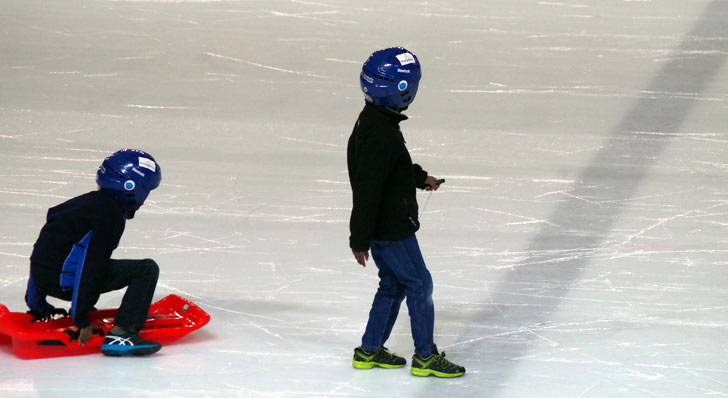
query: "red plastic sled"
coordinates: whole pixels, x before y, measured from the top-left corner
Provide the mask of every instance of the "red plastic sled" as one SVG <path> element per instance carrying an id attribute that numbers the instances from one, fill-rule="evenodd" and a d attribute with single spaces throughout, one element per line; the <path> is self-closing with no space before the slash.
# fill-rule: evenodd
<path id="1" fill-rule="evenodd" d="M 32 316 L 26 313 L 10 312 L 5 305 L 0 304 L 0 344 L 12 344 L 13 353 L 20 358 L 31 359 L 99 353 L 104 338 L 96 333 L 84 347 L 80 346 L 76 340 L 71 338 L 72 331 L 76 330 L 70 317 L 66 317 L 44 322 L 31 322 Z M 189 300 L 172 294 L 152 304 L 144 328 L 139 332 L 140 337 L 158 342 L 163 345 L 171 343 L 209 323 L 210 315 Z M 89 318 L 94 329 L 101 329 L 104 334 L 112 328 L 116 309 L 107 309 L 89 312 Z"/>

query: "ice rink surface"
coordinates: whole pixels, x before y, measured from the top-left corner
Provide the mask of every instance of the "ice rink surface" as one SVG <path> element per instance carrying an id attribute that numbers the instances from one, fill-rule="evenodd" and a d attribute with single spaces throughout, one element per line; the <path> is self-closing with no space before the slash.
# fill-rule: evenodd
<path id="1" fill-rule="evenodd" d="M 0 15 L 0 303 L 22 312 L 29 256 L 48 207 L 95 188 L 94 173 L 104 156 L 128 146 L 152 152 L 163 168 L 163 183 L 128 226 L 115 258 L 154 258 L 162 268 L 155 299 L 174 292 L 196 302 L 213 316 L 208 326 L 148 358 L 132 359 L 91 356 L 28 361 L 15 358 L 7 347 L 0 349 L 0 396 L 4 398 L 96 396 L 115 397 L 574 397 L 728 397 L 728 51 L 728 0 L 406 1 L 402 0 L 78 1 L 3 0 Z M 348 220 L 351 202 L 345 159 L 346 140 L 364 102 L 357 83 L 361 64 L 373 50 L 400 44 L 417 54 L 423 64 L 423 81 L 403 129 L 413 159 L 435 176 L 448 179 L 438 192 L 419 194 L 423 229 L 417 234 L 435 283 L 436 343 L 468 373 L 459 379 L 415 378 L 405 369 L 360 371 L 351 367 L 352 349 L 359 344 L 377 282 L 376 266 L 358 267 L 348 249 Z M 413 349 L 405 305 L 387 347 L 409 358 Z M 121 293 L 103 295 L 98 307 L 117 307 Z"/>

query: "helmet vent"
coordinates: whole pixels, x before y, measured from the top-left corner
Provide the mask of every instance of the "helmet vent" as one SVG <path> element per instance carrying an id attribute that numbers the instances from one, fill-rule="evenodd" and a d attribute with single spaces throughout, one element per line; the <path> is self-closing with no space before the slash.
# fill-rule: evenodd
<path id="1" fill-rule="evenodd" d="M 125 178 L 124 177 L 122 173 L 117 170 L 112 168 L 108 168 L 108 170 L 112 171 L 113 173 L 121 179 Z"/>

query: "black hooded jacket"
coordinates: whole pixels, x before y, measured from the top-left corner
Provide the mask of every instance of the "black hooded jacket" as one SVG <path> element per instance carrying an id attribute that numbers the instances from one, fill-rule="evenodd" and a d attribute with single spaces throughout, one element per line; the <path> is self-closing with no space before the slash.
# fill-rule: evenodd
<path id="1" fill-rule="evenodd" d="M 65 300 L 74 300 L 76 307 L 72 313 L 74 323 L 81 328 L 89 325 L 87 314 L 94 306 L 99 297 L 99 286 L 107 277 L 107 266 L 113 252 L 117 247 L 125 228 L 125 218 L 122 210 L 112 197 L 99 190 L 75 197 L 48 210 L 46 223 L 41 230 L 30 258 L 31 265 L 30 270 L 31 277 L 40 294 L 53 296 Z M 61 275 L 64 263 L 75 243 L 81 241 L 88 232 L 92 232 L 92 236 L 85 252 L 85 261 L 79 271 L 82 272 L 79 285 L 76 292 L 76 298 L 72 298 L 72 292 L 63 291 L 60 285 Z"/>
<path id="2" fill-rule="evenodd" d="M 392 109 L 367 103 L 357 121 L 348 142 L 347 155 L 349 178 L 353 193 L 353 205 L 350 221 L 350 247 L 357 251 L 365 251 L 369 249 L 371 241 L 380 240 L 396 241 L 404 239 L 415 233 L 419 228 L 416 188 L 424 189 L 427 173 L 418 165 L 413 163 L 406 147 L 404 138 L 399 127 L 400 122 L 408 117 Z"/>

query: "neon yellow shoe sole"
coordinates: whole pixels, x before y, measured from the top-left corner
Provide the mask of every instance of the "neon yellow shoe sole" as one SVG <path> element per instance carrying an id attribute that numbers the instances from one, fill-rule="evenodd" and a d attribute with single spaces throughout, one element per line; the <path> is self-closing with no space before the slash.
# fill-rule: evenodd
<path id="1" fill-rule="evenodd" d="M 372 362 L 368 362 L 354 361 L 352 363 L 354 368 L 361 369 L 371 369 L 374 367 L 379 367 L 388 369 L 399 368 L 403 367 L 405 365 L 395 365 Z"/>
<path id="2" fill-rule="evenodd" d="M 462 376 L 466 372 L 449 373 L 445 373 L 436 371 L 429 369 L 411 368 L 411 374 L 416 376 L 423 377 L 427 377 L 433 375 L 437 377 L 444 378 L 452 378 Z"/>

